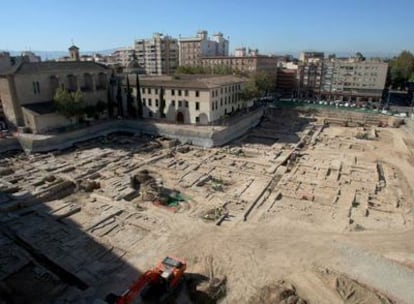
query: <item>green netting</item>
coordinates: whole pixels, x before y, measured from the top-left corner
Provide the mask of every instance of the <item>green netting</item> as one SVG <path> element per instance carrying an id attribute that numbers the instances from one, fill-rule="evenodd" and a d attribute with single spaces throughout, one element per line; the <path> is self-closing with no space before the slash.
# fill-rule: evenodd
<path id="1" fill-rule="evenodd" d="M 170 206 L 175 207 L 173 206 L 178 206 L 180 202 L 184 201 L 186 200 L 184 196 L 183 196 L 179 193 L 172 193 L 171 195 L 170 193 L 167 203 L 167 205 Z"/>

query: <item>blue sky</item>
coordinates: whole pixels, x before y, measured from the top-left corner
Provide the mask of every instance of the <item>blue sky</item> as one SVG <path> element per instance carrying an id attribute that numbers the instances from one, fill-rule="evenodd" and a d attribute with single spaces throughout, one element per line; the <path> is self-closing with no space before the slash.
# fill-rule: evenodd
<path id="1" fill-rule="evenodd" d="M 139 0 L 73 0 L 69 1 L 55 0 L 23 0 L 19 1 L 2 1 L 1 8 L 5 12 L 0 19 L 0 49 L 13 50 L 30 50 L 66 51 L 72 40 L 82 50 L 94 51 L 132 45 L 135 38 L 150 38 L 154 32 L 162 32 L 178 38 L 178 36 L 192 36 L 200 29 L 207 29 L 210 35 L 221 30 L 226 37 L 230 36 L 230 50 L 240 46 L 259 48 L 261 53 L 295 53 L 305 50 L 320 50 L 328 52 L 354 52 L 387 54 L 397 53 L 403 49 L 414 51 L 414 0 L 408 0 L 341 0 L 259 0 L 255 1 L 241 0 L 210 0 L 206 1 L 170 0 L 145 1 Z"/>

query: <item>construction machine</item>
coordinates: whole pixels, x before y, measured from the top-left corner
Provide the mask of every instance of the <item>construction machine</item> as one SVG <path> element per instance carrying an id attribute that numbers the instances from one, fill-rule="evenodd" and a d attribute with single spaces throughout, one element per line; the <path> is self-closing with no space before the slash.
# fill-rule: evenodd
<path id="1" fill-rule="evenodd" d="M 121 304 L 144 303 L 149 302 L 154 303 L 162 303 L 169 298 L 172 293 L 176 289 L 183 278 L 184 272 L 186 269 L 186 262 L 175 257 L 167 256 L 152 269 L 147 271 L 142 275 L 120 296 L 113 294 L 108 295 L 106 298 L 106 303 L 117 304 Z"/>

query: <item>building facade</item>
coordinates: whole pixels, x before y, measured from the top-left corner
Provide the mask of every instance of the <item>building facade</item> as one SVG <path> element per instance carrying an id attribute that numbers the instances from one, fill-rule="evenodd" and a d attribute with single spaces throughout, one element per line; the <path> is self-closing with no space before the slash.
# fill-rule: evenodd
<path id="1" fill-rule="evenodd" d="M 113 65 L 117 65 L 124 68 L 128 66 L 129 63 L 135 59 L 135 49 L 131 47 L 127 47 L 123 48 L 120 48 L 113 52 L 110 56 L 111 60 L 110 64 Z"/>
<path id="2" fill-rule="evenodd" d="M 18 64 L 12 65 L 7 69 L 0 70 L 0 99 L 2 102 L 4 114 L 9 125 L 17 127 L 27 127 L 36 133 L 41 133 L 48 130 L 64 126 L 71 123 L 61 115 L 57 114 L 54 106 L 53 99 L 57 88 L 64 88 L 71 92 L 79 90 L 82 92 L 84 102 L 88 105 L 93 105 L 100 101 L 107 102 L 107 88 L 111 71 L 104 66 L 93 62 L 86 62 L 74 61 L 72 62 L 44 62 L 34 63 L 22 62 Z"/>
<path id="3" fill-rule="evenodd" d="M 256 72 L 260 71 L 275 72 L 277 65 L 277 58 L 274 56 L 257 55 L 251 56 L 240 56 L 204 57 L 200 58 L 200 62 L 202 67 L 212 69 L 219 67 L 223 67 L 228 68 L 235 72 Z"/>
<path id="4" fill-rule="evenodd" d="M 201 66 L 201 57 L 224 56 L 229 56 L 229 40 L 225 39 L 222 33 L 218 33 L 213 35 L 212 39 L 209 39 L 207 31 L 203 30 L 204 31 L 199 31 L 195 37 L 183 38 L 179 38 L 179 66 Z"/>
<path id="5" fill-rule="evenodd" d="M 293 95 L 297 88 L 297 69 L 279 68 L 277 69 L 276 84 L 276 89 L 280 96 L 285 97 L 290 97 Z"/>
<path id="6" fill-rule="evenodd" d="M 360 57 L 340 58 L 330 57 L 326 59 L 320 57 L 319 52 L 316 57 L 306 57 L 306 61 L 299 63 L 297 76 L 298 86 L 298 96 L 305 98 L 316 97 L 325 100 L 349 101 L 350 102 L 378 102 L 381 100 L 383 91 L 385 86 L 388 68 L 388 64 L 382 61 L 366 60 Z"/>
<path id="7" fill-rule="evenodd" d="M 234 76 L 206 76 L 182 75 L 179 80 L 170 76 L 148 77 L 140 77 L 141 96 L 143 107 L 143 117 L 163 120 L 169 122 L 205 125 L 216 121 L 222 119 L 226 116 L 245 107 L 246 103 L 239 97 L 246 79 Z M 130 76 L 130 84 L 135 83 L 135 76 Z M 136 100 L 137 93 L 135 87 L 132 93 Z"/>
<path id="8" fill-rule="evenodd" d="M 146 74 L 153 75 L 171 74 L 175 72 L 176 68 L 178 67 L 179 55 L 178 40 L 169 36 L 165 36 L 160 33 L 155 33 L 152 39 L 140 39 L 135 41 L 135 52 L 138 63 Z"/>

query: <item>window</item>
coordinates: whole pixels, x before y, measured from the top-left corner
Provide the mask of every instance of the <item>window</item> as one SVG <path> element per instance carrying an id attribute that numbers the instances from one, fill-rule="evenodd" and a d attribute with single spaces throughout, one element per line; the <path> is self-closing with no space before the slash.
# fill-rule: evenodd
<path id="1" fill-rule="evenodd" d="M 175 94 L 175 90 L 173 89 L 171 89 L 171 95 L 174 96 Z"/>
<path id="2" fill-rule="evenodd" d="M 178 90 L 178 96 L 181 96 L 182 95 L 182 91 L 180 90 Z"/>
<path id="3" fill-rule="evenodd" d="M 38 81 L 33 81 L 32 83 L 33 89 L 33 93 L 35 94 L 39 94 L 40 92 L 40 86 Z"/>
<path id="4" fill-rule="evenodd" d="M 195 105 L 195 109 L 198 111 L 200 107 L 200 106 L 199 102 L 196 102 Z"/>
<path id="5" fill-rule="evenodd" d="M 155 99 L 155 106 L 158 107 L 159 105 L 158 99 Z"/>
<path id="6" fill-rule="evenodd" d="M 189 105 L 188 101 L 185 101 L 185 106 L 187 109 Z"/>
<path id="7" fill-rule="evenodd" d="M 158 94 L 158 89 L 155 89 L 155 94 Z"/>
<path id="8" fill-rule="evenodd" d="M 182 101 L 180 101 L 182 100 L 178 101 L 178 106 L 181 107 L 182 107 Z"/>
<path id="9" fill-rule="evenodd" d="M 199 116 L 198 115 L 195 119 L 196 123 L 199 123 L 200 121 Z"/>
<path id="10" fill-rule="evenodd" d="M 149 95 L 150 93 L 151 95 L 151 88 L 149 88 L 147 90 Z"/>
<path id="11" fill-rule="evenodd" d="M 195 91 L 195 96 L 198 97 L 199 97 L 199 91 Z"/>
<path id="12" fill-rule="evenodd" d="M 152 101 L 150 97 L 148 100 L 148 105 L 151 106 L 152 106 Z"/>
<path id="13" fill-rule="evenodd" d="M 145 94 L 145 88 L 142 88 L 142 93 Z"/>
<path id="14" fill-rule="evenodd" d="M 142 102 L 145 107 L 146 101 L 146 99 L 144 98 L 142 98 Z"/>
<path id="15" fill-rule="evenodd" d="M 188 96 L 188 90 L 185 90 L 185 96 Z"/>
<path id="16" fill-rule="evenodd" d="M 220 102 L 220 106 L 223 106 L 223 102 L 221 98 Z"/>
<path id="17" fill-rule="evenodd" d="M 171 105 L 175 107 L 175 100 L 172 100 L 171 103 Z"/>

